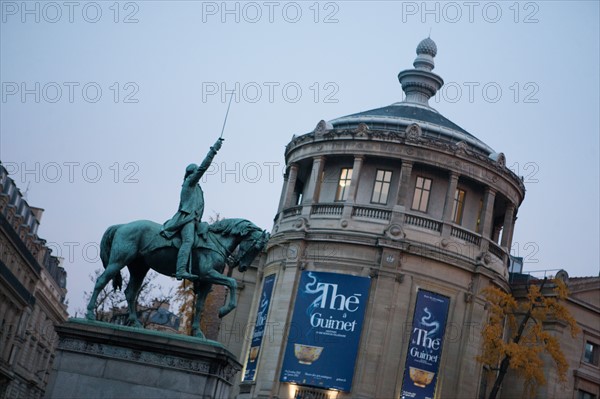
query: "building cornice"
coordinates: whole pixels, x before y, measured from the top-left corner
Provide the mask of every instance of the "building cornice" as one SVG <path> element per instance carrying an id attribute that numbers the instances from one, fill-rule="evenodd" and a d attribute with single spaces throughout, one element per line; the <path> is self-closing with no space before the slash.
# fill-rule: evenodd
<path id="1" fill-rule="evenodd" d="M 24 306 L 34 305 L 36 301 L 34 294 L 29 291 L 18 279 L 4 263 L 1 259 L 0 262 L 0 278 L 4 279 L 7 283 L 6 285 L 6 289 L 13 291 L 16 295 L 22 302 Z"/>
<path id="2" fill-rule="evenodd" d="M 29 249 L 28 249 L 19 236 L 14 230 L 12 226 L 4 216 L 4 215 L 0 213 L 0 228 L 6 235 L 11 242 L 32 269 L 38 278 L 41 272 L 41 266 L 36 259 Z"/>

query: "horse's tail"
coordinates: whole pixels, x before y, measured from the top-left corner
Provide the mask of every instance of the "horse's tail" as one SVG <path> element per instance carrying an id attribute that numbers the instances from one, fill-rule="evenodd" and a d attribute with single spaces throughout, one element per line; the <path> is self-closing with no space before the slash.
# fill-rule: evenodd
<path id="1" fill-rule="evenodd" d="M 104 268 L 106 268 L 109 262 L 111 249 L 112 244 L 114 236 L 116 232 L 121 225 L 113 225 L 108 228 L 104 234 L 101 240 L 100 247 L 100 257 Z M 120 272 L 118 272 L 112 281 L 114 290 L 121 289 L 123 280 Z"/>

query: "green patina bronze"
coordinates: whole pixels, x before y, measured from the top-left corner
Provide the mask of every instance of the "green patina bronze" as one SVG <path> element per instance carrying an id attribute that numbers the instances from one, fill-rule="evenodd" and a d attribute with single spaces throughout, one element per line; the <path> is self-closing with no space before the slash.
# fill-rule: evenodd
<path id="1" fill-rule="evenodd" d="M 161 234 L 167 238 L 173 238 L 178 232 L 182 240 L 177 259 L 176 277 L 179 281 L 184 278 L 191 280 L 198 278 L 198 276 L 191 273 L 190 264 L 190 254 L 194 241 L 195 231 L 200 232 L 203 236 L 206 231 L 208 225 L 201 221 L 204 210 L 204 196 L 203 191 L 199 184 L 200 179 L 209 167 L 214 157 L 221 146 L 224 139 L 219 138 L 211 148 L 200 166 L 193 164 L 187 166 L 180 195 L 180 202 L 177 213 L 163 225 L 163 229 Z"/>
<path id="2" fill-rule="evenodd" d="M 128 306 L 128 320 L 130 325 L 141 327 L 136 312 L 136 300 L 147 272 L 152 269 L 162 274 L 192 280 L 197 299 L 192 326 L 192 334 L 198 337 L 204 337 L 200 327 L 200 318 L 206 297 L 213 284 L 223 285 L 229 287 L 229 302 L 219 309 L 219 317 L 223 317 L 237 306 L 236 290 L 237 284 L 235 280 L 222 274 L 227 263 L 244 272 L 265 246 L 269 238 L 269 234 L 246 219 L 225 219 L 209 225 L 200 221 L 204 208 L 203 192 L 198 183 L 221 145 L 223 139 L 219 139 L 211 149 L 200 166 L 193 164 L 187 167 L 181 192 L 179 208 L 175 216 L 163 225 L 147 220 L 141 220 L 109 227 L 103 235 L 100 246 L 100 256 L 105 270 L 98 278 L 88 305 L 86 319 L 95 320 L 94 310 L 98 295 L 111 279 L 115 288 L 120 288 L 122 283 L 120 270 L 127 266 L 131 275 L 125 294 Z"/>

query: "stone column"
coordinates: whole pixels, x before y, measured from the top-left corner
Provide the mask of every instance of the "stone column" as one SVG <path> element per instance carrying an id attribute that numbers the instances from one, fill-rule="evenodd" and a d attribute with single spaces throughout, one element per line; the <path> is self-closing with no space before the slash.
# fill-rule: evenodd
<path id="1" fill-rule="evenodd" d="M 283 203 L 282 210 L 288 208 L 292 205 L 295 186 L 297 178 L 298 169 L 299 167 L 297 163 L 292 163 L 289 168 L 287 183 L 285 190 L 284 202 Z"/>
<path id="2" fill-rule="evenodd" d="M 494 243 L 498 243 L 500 237 L 500 233 L 502 226 L 496 225 L 493 229 L 491 239 Z"/>
<path id="3" fill-rule="evenodd" d="M 504 220 L 502 236 L 501 242 L 501 246 L 509 252 L 510 252 L 511 241 L 514 227 L 514 223 L 515 205 L 511 203 L 508 203 L 506 209 Z"/>
<path id="4" fill-rule="evenodd" d="M 354 161 L 352 173 L 351 183 L 349 189 L 347 202 L 354 203 L 356 198 L 357 189 L 362 166 L 364 160 L 364 156 L 360 155 L 354 156 Z"/>
<path id="5" fill-rule="evenodd" d="M 455 194 L 457 188 L 458 178 L 459 178 L 458 174 L 454 172 L 450 172 L 445 204 L 443 214 L 443 222 L 451 221 L 453 215 L 452 214 L 453 207 Z"/>
<path id="6" fill-rule="evenodd" d="M 8 310 L 10 312 L 12 309 L 12 314 L 10 314 L 6 321 L 8 322 L 7 326 L 12 326 L 12 332 L 7 341 L 3 354 L 6 355 L 5 360 L 9 361 L 13 344 L 17 335 L 19 329 L 20 319 L 24 312 L 20 312 L 18 308 L 14 306 L 10 306 Z M 17 360 L 15 357 L 15 363 Z"/>
<path id="7" fill-rule="evenodd" d="M 412 171 L 413 163 L 409 161 L 402 161 L 399 179 L 398 178 L 398 183 L 393 190 L 391 199 L 391 203 L 393 204 L 392 216 L 390 222 L 391 225 L 402 225 L 404 221 L 404 213 L 407 207 L 410 178 Z"/>
<path id="8" fill-rule="evenodd" d="M 313 158 L 313 163 L 310 178 L 304 191 L 305 193 L 302 201 L 303 205 L 308 205 L 318 203 L 322 181 L 322 175 L 326 158 L 325 156 L 318 156 Z"/>
<path id="9" fill-rule="evenodd" d="M 510 253 L 511 251 L 514 233 L 516 222 L 518 218 L 516 215 L 518 211 L 518 208 L 515 207 L 514 216 L 512 222 L 512 227 L 510 232 L 510 236 L 508 236 L 509 243 L 509 247 L 508 252 Z"/>
<path id="10" fill-rule="evenodd" d="M 443 237 L 449 237 L 451 228 L 449 224 L 452 220 L 452 214 L 455 194 L 459 177 L 457 173 L 453 172 L 450 172 L 446 197 L 443 214 L 442 221 L 443 219 L 442 234 Z"/>
<path id="11" fill-rule="evenodd" d="M 396 208 L 400 211 L 404 211 L 408 205 L 409 200 L 408 196 L 411 173 L 412 173 L 413 163 L 409 161 L 402 161 L 401 169 L 401 173 L 395 196 L 392 200 L 395 201 L 392 203 L 396 204 L 395 208 Z"/>
<path id="12" fill-rule="evenodd" d="M 279 214 L 283 209 L 285 203 L 287 191 L 288 187 L 289 173 L 284 174 L 284 180 L 282 190 L 280 195 L 280 199 L 277 213 Z"/>
<path id="13" fill-rule="evenodd" d="M 5 301 L 0 309 L 2 315 L 5 320 L 4 328 L 0 332 L 0 360 L 8 361 L 8 351 L 11 349 L 10 340 L 14 335 L 17 327 L 14 323 L 14 313 L 11 312 L 12 308 L 11 304 Z M 9 335 L 9 328 L 12 332 L 12 335 Z"/>
<path id="14" fill-rule="evenodd" d="M 350 186 L 347 188 L 348 192 L 347 200 L 345 201 L 342 218 L 350 218 L 352 213 L 353 204 L 355 203 L 356 199 L 357 190 L 359 182 L 359 178 L 361 171 L 362 165 L 364 160 L 364 156 L 360 155 L 355 155 Z"/>
<path id="15" fill-rule="evenodd" d="M 492 239 L 493 214 L 496 192 L 495 190 L 488 186 L 486 187 L 483 199 L 483 206 L 481 211 L 480 220 L 480 233 L 482 236 L 481 244 L 480 248 L 483 250 L 487 250 L 489 243 L 487 239 Z"/>
<path id="16" fill-rule="evenodd" d="M 485 238 L 491 238 L 493 221 L 493 212 L 495 200 L 496 192 L 495 190 L 489 187 L 486 187 L 483 200 L 483 207 L 481 212 L 480 229 L 481 235 Z"/>

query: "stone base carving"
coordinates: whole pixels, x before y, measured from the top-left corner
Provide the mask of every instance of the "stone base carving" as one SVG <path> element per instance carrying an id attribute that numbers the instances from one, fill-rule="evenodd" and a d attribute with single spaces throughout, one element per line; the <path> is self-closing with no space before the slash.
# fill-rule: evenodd
<path id="1" fill-rule="evenodd" d="M 233 378 L 241 368 L 235 357 L 219 343 L 187 336 L 140 329 L 78 319 L 72 319 L 55 329 L 60 337 L 46 398 L 121 397 L 167 398 L 174 397 L 199 398 L 229 398 Z"/>

